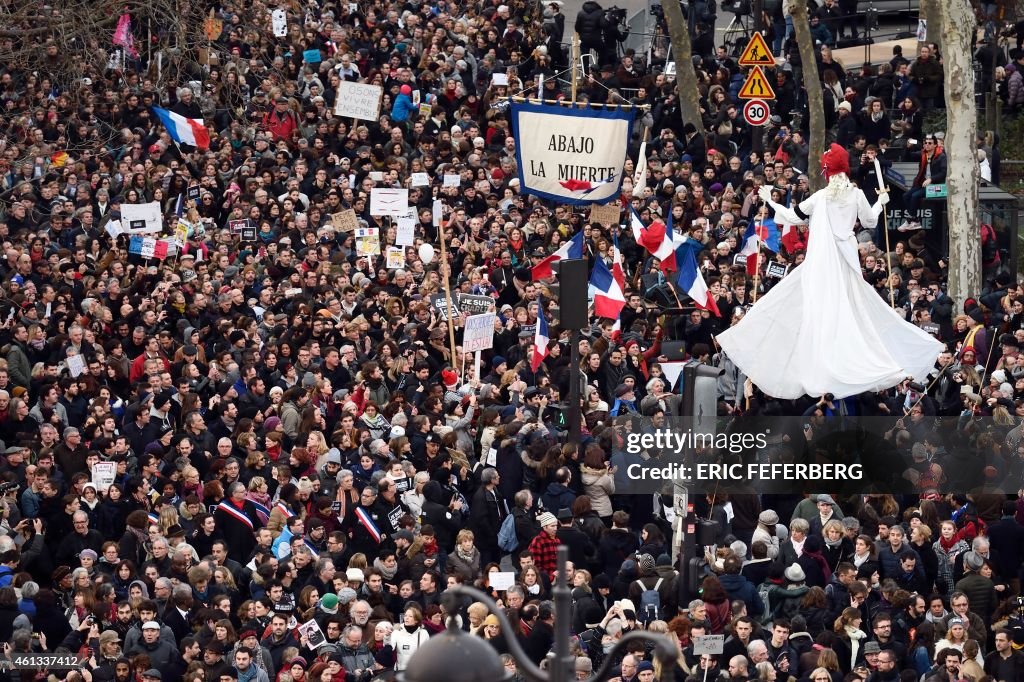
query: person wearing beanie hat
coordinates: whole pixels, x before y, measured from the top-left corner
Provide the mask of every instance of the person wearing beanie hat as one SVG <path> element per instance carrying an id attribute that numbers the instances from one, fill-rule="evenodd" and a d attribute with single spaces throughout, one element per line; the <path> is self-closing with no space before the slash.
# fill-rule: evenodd
<path id="1" fill-rule="evenodd" d="M 544 512 L 536 519 L 542 530 L 530 541 L 528 549 L 538 570 L 543 572 L 549 579 L 553 576 L 557 566 L 557 550 L 561 543 L 557 538 L 558 526 L 558 519 L 550 512 Z"/>
<path id="2" fill-rule="evenodd" d="M 655 559 L 651 554 L 643 553 L 636 559 L 638 578 L 630 584 L 628 595 L 630 601 L 635 605 L 640 605 L 640 610 L 635 612 L 638 620 L 644 623 L 648 623 L 654 620 L 663 619 L 671 613 L 675 613 L 677 601 L 676 595 L 677 582 L 675 578 L 668 579 L 658 571 Z M 652 592 L 657 594 L 657 600 L 644 597 Z"/>

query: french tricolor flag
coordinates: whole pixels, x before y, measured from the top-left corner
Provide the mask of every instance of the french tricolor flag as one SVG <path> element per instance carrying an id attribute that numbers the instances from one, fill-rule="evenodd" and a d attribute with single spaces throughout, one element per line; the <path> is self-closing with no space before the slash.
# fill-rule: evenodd
<path id="1" fill-rule="evenodd" d="M 549 278 L 553 276 L 552 264 L 563 259 L 582 259 L 584 254 L 583 243 L 583 234 L 581 230 L 553 254 L 544 259 L 532 268 L 531 275 L 532 281 L 537 281 Z"/>
<path id="2" fill-rule="evenodd" d="M 714 299 L 706 284 L 697 264 L 696 253 L 700 247 L 699 243 L 690 244 L 694 240 L 688 240 L 676 251 L 676 256 L 679 266 L 678 284 L 687 294 L 699 308 L 711 311 L 716 317 L 720 317 L 720 312 Z"/>
<path id="3" fill-rule="evenodd" d="M 202 150 L 210 149 L 210 137 L 204 123 L 201 119 L 190 119 L 171 111 L 157 107 L 152 107 L 173 140 L 178 144 L 187 144 Z"/>
<path id="4" fill-rule="evenodd" d="M 617 319 L 625 303 L 624 293 L 620 285 L 609 268 L 601 258 L 596 258 L 589 284 L 594 288 L 594 307 L 596 316 L 612 319 Z"/>
<path id="5" fill-rule="evenodd" d="M 744 235 L 744 243 L 738 254 L 747 256 L 746 269 L 748 274 L 753 275 L 758 266 L 757 259 L 761 245 L 773 252 L 779 252 L 779 233 L 774 220 L 767 219 L 763 220 L 750 220 Z"/>
<path id="6" fill-rule="evenodd" d="M 637 215 L 634 211 L 631 223 L 634 236 L 638 244 L 644 247 L 650 254 L 659 259 L 661 270 L 667 273 L 678 269 L 675 257 L 675 250 L 686 240 L 681 235 L 677 235 L 672 227 L 672 219 L 670 214 L 668 225 L 657 219 L 645 228 Z"/>
<path id="7" fill-rule="evenodd" d="M 539 313 L 537 319 L 531 361 L 531 369 L 535 374 L 548 354 L 549 333 L 548 326 L 543 310 L 542 299 L 538 296 Z"/>

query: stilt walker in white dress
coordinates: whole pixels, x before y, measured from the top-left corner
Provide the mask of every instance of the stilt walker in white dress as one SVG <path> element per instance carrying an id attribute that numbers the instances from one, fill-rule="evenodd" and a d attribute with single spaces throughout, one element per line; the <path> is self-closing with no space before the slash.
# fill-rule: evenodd
<path id="1" fill-rule="evenodd" d="M 765 394 L 786 400 L 832 393 L 839 398 L 889 388 L 910 377 L 924 382 L 944 344 L 902 318 L 863 278 L 854 230 L 857 219 L 865 229 L 873 229 L 889 197 L 882 191 L 875 206 L 869 205 L 863 192 L 850 181 L 848 152 L 834 143 L 821 159 L 829 184 L 795 207 L 786 207 L 771 201 L 770 187 L 762 187 L 759 196 L 774 210 L 776 221 L 792 224 L 809 224 L 809 241 L 805 261 L 758 301 L 739 322 L 716 338 L 728 356 Z"/>

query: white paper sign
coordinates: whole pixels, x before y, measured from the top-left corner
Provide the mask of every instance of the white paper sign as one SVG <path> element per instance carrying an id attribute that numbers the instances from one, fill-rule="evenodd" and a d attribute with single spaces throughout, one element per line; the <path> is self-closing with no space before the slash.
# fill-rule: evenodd
<path id="1" fill-rule="evenodd" d="M 371 256 L 380 254 L 380 249 L 379 232 L 378 228 L 359 228 L 355 230 L 357 256 Z"/>
<path id="2" fill-rule="evenodd" d="M 120 221 L 114 220 L 110 220 L 105 227 L 106 232 L 113 238 L 116 239 L 116 237 L 123 233 L 123 230 Z"/>
<path id="3" fill-rule="evenodd" d="M 132 234 L 157 233 L 162 232 L 162 223 L 161 210 L 159 202 L 152 202 L 144 204 L 121 204 L 121 225 L 123 233 Z"/>
<path id="4" fill-rule="evenodd" d="M 503 591 L 507 590 L 515 584 L 515 572 L 507 572 L 499 571 L 489 573 L 488 575 L 490 586 L 493 590 L 499 591 Z"/>
<path id="5" fill-rule="evenodd" d="M 370 179 L 376 182 L 380 182 L 384 180 L 384 175 L 383 171 L 371 171 L 369 174 Z"/>
<path id="6" fill-rule="evenodd" d="M 495 313 L 484 313 L 467 317 L 466 319 L 463 338 L 463 348 L 465 352 L 474 352 L 488 349 L 493 347 L 494 322 L 496 317 Z"/>
<path id="7" fill-rule="evenodd" d="M 309 648 L 314 650 L 329 643 L 326 639 L 316 620 L 311 620 L 298 626 L 299 634 L 305 636 Z"/>
<path id="8" fill-rule="evenodd" d="M 388 247 L 386 255 L 386 266 L 388 270 L 404 268 L 405 262 L 404 249 L 397 247 Z"/>
<path id="9" fill-rule="evenodd" d="M 68 357 L 66 361 L 67 367 L 72 377 L 76 378 L 82 374 L 86 369 L 86 362 L 84 356 L 76 354 Z"/>
<path id="10" fill-rule="evenodd" d="M 351 81 L 340 81 L 336 98 L 335 115 L 365 120 L 376 121 L 379 115 L 383 90 L 381 86 L 359 83 Z"/>
<path id="11" fill-rule="evenodd" d="M 458 188 L 461 184 L 461 175 L 457 174 L 445 174 L 443 177 L 443 187 L 453 187 Z"/>
<path id="12" fill-rule="evenodd" d="M 919 18 L 916 34 L 916 38 L 918 42 L 923 42 L 927 41 L 927 19 Z"/>
<path id="13" fill-rule="evenodd" d="M 509 82 L 507 73 L 492 73 L 492 85 L 497 86 L 508 86 Z"/>
<path id="14" fill-rule="evenodd" d="M 116 476 L 116 468 L 117 466 L 115 462 L 98 462 L 92 466 L 92 476 L 91 480 L 99 490 L 104 491 L 108 489 L 114 483 Z"/>
<path id="15" fill-rule="evenodd" d="M 411 179 L 411 183 L 412 187 L 430 186 L 430 179 L 429 174 L 425 173 L 412 173 Z"/>
<path id="16" fill-rule="evenodd" d="M 441 222 L 443 214 L 443 202 L 439 199 L 435 199 L 432 204 L 432 214 L 433 226 L 438 227 Z"/>
<path id="17" fill-rule="evenodd" d="M 287 34 L 287 15 L 286 10 L 282 8 L 279 8 L 272 11 L 272 19 L 273 33 L 275 37 L 285 37 Z"/>
<path id="18" fill-rule="evenodd" d="M 397 218 L 396 224 L 396 245 L 401 246 L 413 246 L 415 237 L 415 227 L 416 221 L 414 217 L 404 216 Z"/>
<path id="19" fill-rule="evenodd" d="M 399 217 L 408 214 L 408 190 L 391 188 L 371 188 L 370 212 L 371 216 L 388 216 Z"/>

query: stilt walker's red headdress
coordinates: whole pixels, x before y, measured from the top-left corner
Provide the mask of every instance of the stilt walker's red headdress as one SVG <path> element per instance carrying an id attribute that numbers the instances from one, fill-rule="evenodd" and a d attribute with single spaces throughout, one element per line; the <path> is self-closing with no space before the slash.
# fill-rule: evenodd
<path id="1" fill-rule="evenodd" d="M 827 178 L 840 173 L 849 175 L 850 171 L 848 151 L 840 145 L 833 143 L 828 150 L 822 156 L 821 161 L 823 172 Z"/>

